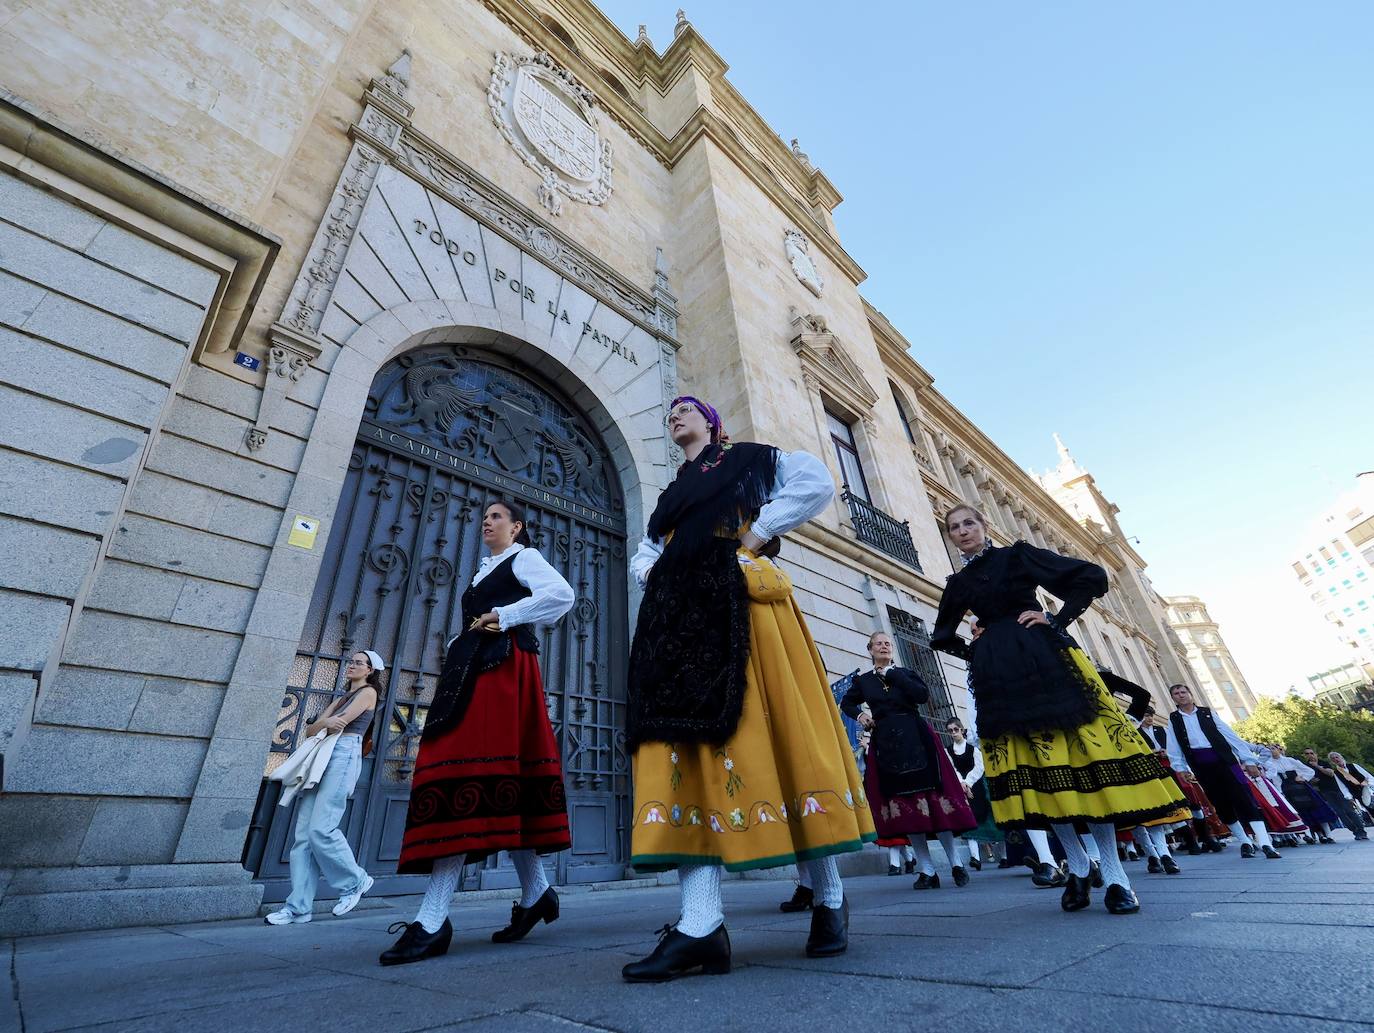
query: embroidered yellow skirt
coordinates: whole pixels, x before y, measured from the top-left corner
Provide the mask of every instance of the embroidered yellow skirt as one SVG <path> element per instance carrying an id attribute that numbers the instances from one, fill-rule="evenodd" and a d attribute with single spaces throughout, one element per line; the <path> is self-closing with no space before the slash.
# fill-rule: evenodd
<path id="1" fill-rule="evenodd" d="M 1187 806 L 1175 783 L 1146 742 L 1109 693 L 1088 657 L 1075 647 L 1066 654 L 1098 698 L 1098 713 L 1092 721 L 1068 731 L 1058 730 L 1027 735 L 1012 734 L 980 740 L 994 821 L 1001 827 L 1047 828 L 1051 824 L 1078 821 L 1102 822 L 1125 826 L 1180 819 Z"/>
<path id="2" fill-rule="evenodd" d="M 734 736 L 722 746 L 652 742 L 641 744 L 633 758 L 635 803 L 631 863 L 639 871 L 661 871 L 687 864 L 720 864 L 731 870 L 768 868 L 860 849 L 877 836 L 853 755 L 818 652 L 791 593 L 773 602 L 750 601 L 750 652 L 741 719 Z"/>

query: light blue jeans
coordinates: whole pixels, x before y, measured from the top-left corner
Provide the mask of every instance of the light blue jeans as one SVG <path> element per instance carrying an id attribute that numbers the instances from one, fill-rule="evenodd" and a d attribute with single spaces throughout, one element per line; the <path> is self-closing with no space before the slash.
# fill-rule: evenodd
<path id="1" fill-rule="evenodd" d="M 285 907 L 296 915 L 311 914 L 320 877 L 341 896 L 358 889 L 367 874 L 357 863 L 346 838 L 339 828 L 350 795 L 361 772 L 362 736 L 349 734 L 339 737 L 322 779 L 314 789 L 301 793 L 298 798 L 293 843 L 289 861 L 292 890 Z"/>

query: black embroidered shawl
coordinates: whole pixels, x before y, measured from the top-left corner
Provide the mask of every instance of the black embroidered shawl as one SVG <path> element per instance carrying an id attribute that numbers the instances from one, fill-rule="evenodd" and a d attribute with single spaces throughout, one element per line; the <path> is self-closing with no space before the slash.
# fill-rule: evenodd
<path id="1" fill-rule="evenodd" d="M 677 477 L 662 495 L 647 528 L 650 539 L 669 539 L 648 578 L 631 651 L 628 685 L 627 741 L 631 749 L 647 741 L 721 744 L 731 737 L 738 725 L 742 708 L 750 637 L 748 589 L 736 558 L 738 529 L 766 502 L 777 473 L 778 451 L 770 446 L 742 443 L 726 445 L 713 444 L 680 468 Z"/>

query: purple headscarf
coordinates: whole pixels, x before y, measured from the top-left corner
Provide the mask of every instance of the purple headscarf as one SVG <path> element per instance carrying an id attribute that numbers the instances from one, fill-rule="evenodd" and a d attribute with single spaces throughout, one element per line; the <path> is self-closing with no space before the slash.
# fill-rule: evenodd
<path id="1" fill-rule="evenodd" d="M 710 439 L 713 443 L 719 441 L 723 435 L 721 418 L 717 410 L 710 405 L 692 396 L 680 396 L 672 400 L 669 407 L 670 411 L 680 403 L 686 402 L 695 407 L 706 420 L 711 429 Z"/>

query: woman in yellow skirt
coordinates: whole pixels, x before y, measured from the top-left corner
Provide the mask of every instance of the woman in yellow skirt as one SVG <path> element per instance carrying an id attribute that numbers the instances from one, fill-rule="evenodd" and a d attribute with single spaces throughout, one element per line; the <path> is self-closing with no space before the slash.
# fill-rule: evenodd
<path id="1" fill-rule="evenodd" d="M 645 589 L 631 653 L 627 737 L 633 753 L 635 796 L 631 860 L 638 871 L 678 870 L 682 897 L 681 915 L 650 956 L 623 969 L 627 981 L 660 982 L 698 970 L 714 975 L 730 971 L 731 957 L 720 895 L 721 873 L 807 862 L 816 895 L 806 953 L 812 957 L 837 955 L 847 948 L 847 913 L 834 855 L 859 849 L 877 836 L 845 730 L 827 683 L 826 672 L 791 592 L 790 580 L 764 555 L 778 536 L 819 514 L 833 498 L 834 484 L 824 465 L 811 455 L 725 439 L 715 409 L 686 396 L 670 405 L 669 432 L 687 458 L 658 504 L 630 567 Z"/>
<path id="2" fill-rule="evenodd" d="M 1182 796 L 1132 722 L 1109 693 L 1094 666 L 1064 630 L 1109 588 L 1102 567 L 1019 542 L 1000 549 L 987 540 L 985 519 L 975 508 L 960 505 L 946 515 L 946 530 L 963 558 L 963 567 L 947 580 L 931 645 L 967 660 L 975 689 L 976 721 L 994 820 L 1000 828 L 1053 828 L 1064 849 L 1071 872 L 1060 904 L 1066 912 L 1081 910 L 1090 904 L 1090 861 L 1073 826 L 1085 823 L 1100 849 L 1106 909 L 1113 914 L 1136 913 L 1140 907 L 1115 851 L 1115 826 L 1142 824 L 1171 816 L 1183 806 Z M 961 620 L 972 611 L 982 631 L 971 646 L 956 635 Z M 1053 617 L 1041 609 L 1034 592 L 1041 587 L 1064 601 Z"/>

